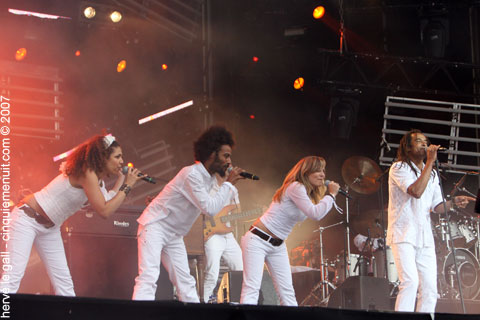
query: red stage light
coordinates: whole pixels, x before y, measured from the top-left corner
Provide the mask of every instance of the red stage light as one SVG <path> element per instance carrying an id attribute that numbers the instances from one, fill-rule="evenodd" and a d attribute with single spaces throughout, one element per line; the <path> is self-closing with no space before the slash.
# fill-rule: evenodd
<path id="1" fill-rule="evenodd" d="M 20 48 L 16 51 L 15 58 L 18 62 L 19 61 L 23 60 L 26 56 L 27 52 L 26 48 Z"/>
<path id="2" fill-rule="evenodd" d="M 255 115 L 252 114 L 248 117 L 251 119 L 255 119 Z"/>
<path id="3" fill-rule="evenodd" d="M 126 60 L 121 60 L 117 65 L 117 72 L 119 73 L 125 70 L 126 66 Z"/>
<path id="4" fill-rule="evenodd" d="M 305 82 L 304 78 L 300 77 L 295 80 L 293 85 L 296 90 L 298 90 L 302 88 L 303 88 Z"/>
<path id="5" fill-rule="evenodd" d="M 256 56 L 255 56 L 252 58 L 253 62 L 258 62 L 259 60 L 260 59 Z"/>
<path id="6" fill-rule="evenodd" d="M 324 16 L 325 12 L 325 8 L 322 6 L 318 6 L 314 9 L 313 13 L 313 17 L 316 19 L 320 19 Z"/>

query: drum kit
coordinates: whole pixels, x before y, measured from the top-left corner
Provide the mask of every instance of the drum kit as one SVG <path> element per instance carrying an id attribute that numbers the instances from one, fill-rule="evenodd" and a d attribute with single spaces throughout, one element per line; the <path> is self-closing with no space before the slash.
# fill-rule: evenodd
<path id="1" fill-rule="evenodd" d="M 346 196 L 345 219 L 337 223 L 319 228 L 319 253 L 321 280 L 301 303 L 301 305 L 326 305 L 332 292 L 350 276 L 373 276 L 387 279 L 391 286 L 390 296 L 395 296 L 398 292 L 399 279 L 391 248 L 385 245 L 385 241 L 387 222 L 387 210 L 372 210 L 364 212 L 350 222 L 348 197 Z M 480 299 L 480 218 L 472 216 L 462 209 L 457 209 L 446 215 L 432 219 L 432 229 L 434 235 L 437 257 L 438 293 L 440 298 L 459 300 L 458 284 L 460 282 L 464 299 Z M 382 193 L 381 180 L 389 170 L 383 172 L 374 161 L 365 157 L 355 156 L 346 160 L 342 166 L 342 176 L 346 184 L 345 188 L 348 194 L 349 188 L 360 194 L 368 195 L 378 191 Z M 333 259 L 325 259 L 324 254 L 323 231 L 344 224 L 346 236 L 346 248 Z M 355 244 L 360 250 L 360 254 L 352 254 L 350 248 L 350 227 L 356 232 L 365 236 L 358 235 L 354 240 Z M 453 256 L 452 244 L 455 250 L 455 260 Z M 462 191 L 466 192 L 475 197 L 463 187 Z M 379 196 L 383 200 L 383 193 Z"/>

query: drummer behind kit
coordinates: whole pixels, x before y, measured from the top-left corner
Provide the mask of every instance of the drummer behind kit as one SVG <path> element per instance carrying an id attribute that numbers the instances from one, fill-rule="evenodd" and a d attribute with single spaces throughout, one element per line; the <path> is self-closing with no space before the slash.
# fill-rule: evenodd
<path id="1" fill-rule="evenodd" d="M 319 250 L 322 280 L 299 305 L 325 305 L 327 302 L 329 307 L 346 307 L 339 304 L 346 294 L 352 290 L 352 283 L 360 296 L 367 285 L 365 281 L 369 277 L 386 279 L 389 284 L 389 292 L 385 294 L 390 297 L 396 296 L 399 283 L 398 273 L 395 265 L 391 248 L 384 246 L 387 222 L 387 215 L 386 210 L 371 210 L 365 212 L 348 223 L 358 233 L 354 241 L 361 254 L 351 254 L 348 240 L 346 249 L 337 254 L 333 261 L 323 257 L 323 243 L 322 234 L 324 230 L 341 224 L 345 225 L 344 221 L 328 226 L 319 228 L 320 243 Z M 454 261 L 450 245 L 449 236 L 447 231 L 449 226 L 454 246 L 462 292 L 465 299 L 480 299 L 480 243 L 479 239 L 480 231 L 480 215 L 475 217 L 465 210 L 459 208 L 451 211 L 449 221 L 439 215 L 431 215 L 438 220 L 432 219 L 432 227 L 434 235 L 437 255 L 438 294 L 440 298 L 455 300 L 460 299 Z M 380 186 L 379 181 L 383 173 L 376 163 L 368 158 L 355 156 L 346 160 L 342 167 L 343 179 L 351 189 L 361 194 L 370 194 L 376 192 Z M 480 188 L 475 207 L 475 213 L 480 214 Z M 372 284 L 384 289 L 383 283 Z M 347 200 L 346 218 L 348 222 L 348 198 Z M 462 191 L 474 196 L 469 191 L 462 187 Z M 359 278 L 351 281 L 347 281 L 349 277 Z M 349 235 L 349 228 L 345 227 L 347 235 Z M 372 234 L 373 238 L 364 236 Z M 329 301 L 332 296 L 334 301 Z M 384 305 L 382 301 L 379 305 Z"/>

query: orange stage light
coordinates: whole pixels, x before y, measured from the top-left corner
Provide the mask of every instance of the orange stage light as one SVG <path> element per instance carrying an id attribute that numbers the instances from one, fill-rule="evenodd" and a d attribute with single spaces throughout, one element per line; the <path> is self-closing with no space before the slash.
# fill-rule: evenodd
<path id="1" fill-rule="evenodd" d="M 121 60 L 117 65 L 117 72 L 119 73 L 125 70 L 126 66 L 126 60 Z"/>
<path id="2" fill-rule="evenodd" d="M 134 167 L 133 163 L 130 162 L 126 165 L 129 167 Z"/>
<path id="3" fill-rule="evenodd" d="M 298 90 L 302 88 L 303 88 L 305 82 L 304 78 L 300 77 L 295 80 L 293 85 L 296 90 Z"/>
<path id="4" fill-rule="evenodd" d="M 324 16 L 325 12 L 325 8 L 322 6 L 318 6 L 314 9 L 313 13 L 313 17 L 316 19 L 320 19 Z"/>
<path id="5" fill-rule="evenodd" d="M 77 57 L 81 55 L 81 54 L 80 50 L 76 50 L 75 55 L 76 57 L 77 55 Z"/>
<path id="6" fill-rule="evenodd" d="M 15 59 L 18 61 L 19 61 L 23 60 L 26 56 L 27 52 L 26 48 L 21 48 L 17 50 L 15 55 Z"/>
<path id="7" fill-rule="evenodd" d="M 162 68 L 163 70 L 167 70 L 168 69 L 168 65 L 166 64 L 162 64 Z"/>

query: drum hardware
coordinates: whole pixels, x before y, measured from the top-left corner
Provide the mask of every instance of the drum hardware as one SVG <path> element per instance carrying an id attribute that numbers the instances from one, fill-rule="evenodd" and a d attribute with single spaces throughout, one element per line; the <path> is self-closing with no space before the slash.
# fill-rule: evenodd
<path id="1" fill-rule="evenodd" d="M 456 250 L 453 241 L 450 225 L 450 213 L 447 208 L 445 195 L 443 189 L 442 179 L 440 176 L 439 166 L 439 162 L 438 157 L 435 161 L 435 167 L 437 175 L 439 175 L 438 181 L 442 197 L 443 206 L 447 224 L 446 225 L 447 233 L 449 237 L 449 240 L 451 248 L 451 252 L 453 260 L 453 267 L 455 270 L 455 275 L 457 282 L 459 295 L 463 313 L 466 314 L 466 310 L 463 293 L 463 289 L 461 283 L 458 265 L 456 255 Z M 460 185 L 460 181 L 456 184 Z"/>
<path id="2" fill-rule="evenodd" d="M 313 232 L 319 232 L 319 238 L 320 248 L 319 246 L 320 254 L 321 276 L 321 281 L 313 288 L 309 294 L 300 304 L 302 306 L 312 299 L 315 299 L 315 301 L 320 302 L 316 305 L 326 305 L 330 294 L 329 291 L 330 288 L 334 290 L 336 289 L 336 286 L 330 282 L 328 276 L 329 270 L 329 263 L 324 259 L 323 233 L 325 230 L 336 226 L 344 223 L 344 221 L 339 222 L 325 227 L 320 227 Z M 317 292 L 321 286 L 321 297 L 318 297 Z"/>

